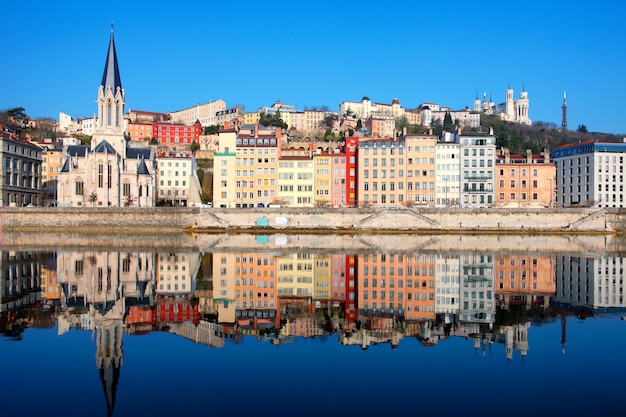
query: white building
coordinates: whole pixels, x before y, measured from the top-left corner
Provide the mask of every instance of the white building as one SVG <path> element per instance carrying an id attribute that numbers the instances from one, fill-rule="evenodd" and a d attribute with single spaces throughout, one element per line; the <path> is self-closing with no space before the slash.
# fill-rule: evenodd
<path id="1" fill-rule="evenodd" d="M 435 311 L 438 314 L 458 314 L 460 307 L 460 260 L 458 256 L 446 253 L 436 255 L 436 272 L 435 276 L 436 282 L 435 286 L 436 290 Z"/>
<path id="2" fill-rule="evenodd" d="M 482 101 L 476 96 L 474 103 L 474 111 L 479 112 L 483 112 L 490 115 L 497 115 L 503 120 L 522 124 L 531 125 L 532 121 L 529 117 L 529 103 L 528 92 L 523 88 L 519 98 L 520 99 L 514 100 L 514 90 L 509 86 L 506 91 L 506 98 L 504 103 L 496 104 L 492 100 L 487 101 L 486 94 L 484 92 Z"/>
<path id="3" fill-rule="evenodd" d="M 191 154 L 170 152 L 157 154 L 158 181 L 157 194 L 157 200 L 159 204 L 191 207 L 200 206 L 201 202 L 200 196 L 201 188 L 197 174 L 197 168 L 195 157 Z"/>
<path id="4" fill-rule="evenodd" d="M 460 147 L 459 143 L 441 141 L 436 144 L 436 203 L 437 207 L 458 207 L 460 203 Z"/>
<path id="5" fill-rule="evenodd" d="M 460 145 L 460 206 L 476 208 L 481 207 L 492 207 L 495 202 L 495 176 L 496 154 L 496 138 L 493 133 L 493 129 L 488 133 L 467 133 L 457 132 L 455 135 L 455 142 Z"/>
<path id="6" fill-rule="evenodd" d="M 624 176 L 626 149 L 626 143 L 612 143 L 585 142 L 581 143 L 565 145 L 552 151 L 551 158 L 556 164 L 556 207 L 588 206 L 597 207 L 626 207 L 624 196 L 625 181 Z"/>
<path id="7" fill-rule="evenodd" d="M 182 252 L 178 253 L 159 253 L 157 258 L 158 266 L 156 289 L 156 295 L 193 295 L 196 284 L 196 276 L 200 267 L 200 257 L 198 252 Z"/>
<path id="8" fill-rule="evenodd" d="M 559 256 L 556 260 L 556 293 L 554 299 L 555 305 L 563 305 L 575 311 L 590 312 L 600 309 L 618 309 L 622 312 L 626 305 L 626 300 L 623 295 L 625 289 L 624 287 L 623 272 L 626 267 L 626 257 L 604 255 L 599 257 L 571 256 Z"/>
<path id="9" fill-rule="evenodd" d="M 188 124 L 190 125 L 194 124 L 197 119 L 202 126 L 210 126 L 219 124 L 218 119 L 218 112 L 226 110 L 226 103 L 222 100 L 215 100 L 204 104 L 197 104 L 196 106 L 168 113 L 171 117 L 172 123 Z"/>
<path id="10" fill-rule="evenodd" d="M 399 103 L 398 99 L 394 98 L 391 104 L 386 104 L 373 102 L 365 95 L 360 102 L 343 101 L 339 106 L 339 115 L 343 117 L 351 116 L 355 119 L 361 119 L 363 122 L 367 119 L 373 116 L 383 116 L 392 117 L 395 119 L 404 115 L 405 110 Z"/>
<path id="11" fill-rule="evenodd" d="M 464 254 L 460 256 L 460 266 L 459 270 L 460 274 L 460 294 L 459 317 L 462 322 L 468 322 L 492 325 L 495 321 L 495 315 L 496 311 L 494 286 L 495 268 L 494 260 L 492 255 L 476 254 Z"/>

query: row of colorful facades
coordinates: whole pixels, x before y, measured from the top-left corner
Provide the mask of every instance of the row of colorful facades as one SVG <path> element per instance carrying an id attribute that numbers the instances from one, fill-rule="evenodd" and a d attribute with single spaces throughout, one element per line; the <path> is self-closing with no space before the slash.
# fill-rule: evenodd
<path id="1" fill-rule="evenodd" d="M 510 155 L 506 149 L 497 149 L 494 133 L 465 133 L 461 131 L 446 134 L 441 139 L 432 135 L 405 134 L 395 138 L 379 139 L 347 137 L 344 145 L 333 148 L 312 144 L 307 148 L 284 147 L 282 130 L 255 125 L 245 125 L 240 127 L 219 131 L 219 147 L 214 156 L 213 199 L 215 207 L 261 207 L 273 204 L 295 207 L 342 207 L 365 206 L 395 207 L 402 206 L 453 207 L 549 207 L 554 204 L 555 166 L 547 152 L 540 155 Z"/>
<path id="2" fill-rule="evenodd" d="M 399 253 L 335 254 L 292 253 L 280 255 L 256 252 L 214 253 L 201 260 L 210 264 L 202 270 L 209 273 L 201 279 L 213 283 L 200 285 L 197 277 L 201 262 L 199 253 L 104 252 L 94 251 L 65 251 L 38 255 L 3 251 L 2 266 L 2 313 L 26 306 L 29 302 L 54 304 L 59 302 L 64 308 L 87 309 L 96 306 L 103 317 L 117 305 L 129 325 L 154 325 L 161 322 L 198 322 L 201 316 L 212 315 L 217 322 L 252 329 L 277 329 L 299 313 L 326 311 L 353 323 L 367 317 L 392 317 L 406 321 L 432 321 L 443 315 L 449 315 L 464 323 L 493 324 L 497 307 L 506 309 L 513 305 L 548 307 L 552 301 L 576 311 L 625 308 L 621 285 L 613 284 L 619 277 L 626 261 L 616 256 L 586 257 L 527 255 L 499 255 L 480 253 Z M 289 336 L 309 336 L 313 334 L 294 332 Z"/>

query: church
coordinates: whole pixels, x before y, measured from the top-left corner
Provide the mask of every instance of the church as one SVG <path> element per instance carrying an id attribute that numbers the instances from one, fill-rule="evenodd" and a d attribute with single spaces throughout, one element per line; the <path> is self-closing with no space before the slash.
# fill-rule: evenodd
<path id="1" fill-rule="evenodd" d="M 115 46 L 113 29 L 111 29 L 110 38 L 104 70 L 97 97 L 97 123 L 90 145 L 70 145 L 64 148 L 64 162 L 58 175 L 57 201 L 60 207 L 153 207 L 155 200 L 156 179 L 155 154 L 154 149 L 131 146 L 131 142 L 127 141 L 124 134 L 124 116 L 125 92 L 122 86 Z"/>
<path id="2" fill-rule="evenodd" d="M 506 98 L 504 103 L 496 104 L 491 100 L 487 101 L 486 93 L 484 93 L 482 101 L 479 98 L 477 93 L 474 103 L 474 112 L 483 112 L 486 114 L 499 116 L 503 120 L 520 124 L 531 125 L 532 121 L 529 117 L 529 104 L 528 91 L 527 93 L 523 87 L 519 99 L 514 99 L 514 91 L 509 84 L 506 93 Z"/>

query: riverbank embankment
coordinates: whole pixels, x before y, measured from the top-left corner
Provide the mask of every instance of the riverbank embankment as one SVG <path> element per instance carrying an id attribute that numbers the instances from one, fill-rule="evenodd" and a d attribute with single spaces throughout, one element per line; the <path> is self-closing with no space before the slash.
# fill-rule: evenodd
<path id="1" fill-rule="evenodd" d="M 391 208 L 351 208 L 339 209 L 317 208 L 266 208 L 244 209 L 184 208 L 0 208 L 0 231 L 68 231 L 84 233 L 173 233 L 183 231 L 197 233 L 265 233 L 269 231 L 284 233 L 351 233 L 392 233 L 396 234 L 413 233 L 529 234 L 617 234 L 623 232 L 626 221 L 626 210 L 585 208 L 565 209 L 504 209 L 500 208 L 480 209 Z"/>

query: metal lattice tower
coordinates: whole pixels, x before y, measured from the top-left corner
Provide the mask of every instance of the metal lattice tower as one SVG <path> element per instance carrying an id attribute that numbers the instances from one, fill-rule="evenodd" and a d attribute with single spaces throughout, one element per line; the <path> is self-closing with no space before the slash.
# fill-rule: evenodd
<path id="1" fill-rule="evenodd" d="M 566 92 L 565 91 L 563 96 L 562 113 L 562 130 L 566 131 L 568 130 L 567 113 L 567 111 Z"/>

